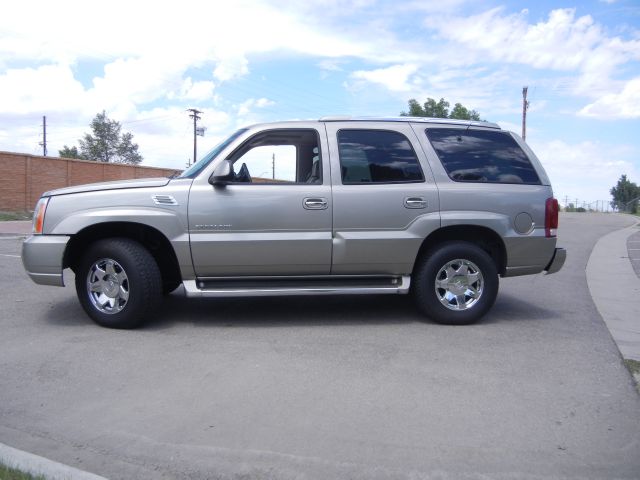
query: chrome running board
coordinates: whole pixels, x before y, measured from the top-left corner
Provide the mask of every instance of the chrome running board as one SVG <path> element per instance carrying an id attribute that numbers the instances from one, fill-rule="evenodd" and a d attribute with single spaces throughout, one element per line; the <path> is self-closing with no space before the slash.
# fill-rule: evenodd
<path id="1" fill-rule="evenodd" d="M 342 279 L 334 277 L 325 279 L 295 280 L 286 279 L 280 280 L 272 278 L 256 281 L 256 279 L 246 280 L 236 278 L 232 279 L 211 281 L 203 280 L 184 280 L 183 284 L 188 297 L 236 297 L 271 296 L 322 295 L 361 294 L 408 294 L 410 286 L 410 275 L 401 277 L 371 278 L 366 277 L 358 278 L 349 277 Z"/>

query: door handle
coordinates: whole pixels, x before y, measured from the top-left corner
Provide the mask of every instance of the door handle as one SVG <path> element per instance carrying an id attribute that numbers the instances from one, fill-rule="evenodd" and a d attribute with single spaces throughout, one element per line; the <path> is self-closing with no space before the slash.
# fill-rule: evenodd
<path id="1" fill-rule="evenodd" d="M 424 197 L 408 197 L 404 199 L 404 204 L 405 208 L 416 209 L 423 209 L 427 207 L 427 203 Z"/>
<path id="2" fill-rule="evenodd" d="M 303 203 L 303 207 L 306 209 L 320 210 L 321 209 L 327 209 L 328 203 L 325 198 L 311 198 L 307 197 L 309 198 L 304 198 Z"/>

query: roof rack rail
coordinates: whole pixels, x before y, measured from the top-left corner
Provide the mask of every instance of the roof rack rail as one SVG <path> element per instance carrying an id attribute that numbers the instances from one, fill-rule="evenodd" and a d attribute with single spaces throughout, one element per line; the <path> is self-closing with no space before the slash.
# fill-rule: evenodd
<path id="1" fill-rule="evenodd" d="M 401 122 L 409 122 L 432 123 L 471 126 L 475 126 L 489 128 L 500 129 L 500 126 L 495 123 L 489 122 L 470 120 L 451 119 L 445 118 L 423 117 L 412 117 L 408 116 L 392 117 L 369 117 L 365 116 L 361 117 L 345 115 L 334 115 L 330 116 L 325 116 L 320 118 L 319 121 L 327 122 L 342 121 L 359 121 L 363 122 L 370 121 Z"/>

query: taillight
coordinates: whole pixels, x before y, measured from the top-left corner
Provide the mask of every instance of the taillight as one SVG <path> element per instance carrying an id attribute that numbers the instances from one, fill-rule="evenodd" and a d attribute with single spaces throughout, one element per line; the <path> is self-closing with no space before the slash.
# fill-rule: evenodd
<path id="1" fill-rule="evenodd" d="M 43 230 L 44 219 L 46 208 L 50 197 L 42 197 L 38 202 L 36 206 L 34 211 L 32 233 L 35 234 L 42 234 Z"/>
<path id="2" fill-rule="evenodd" d="M 545 211 L 545 237 L 556 237 L 557 234 L 559 210 L 558 203 L 557 199 L 553 198 L 549 198 L 546 200 Z"/>

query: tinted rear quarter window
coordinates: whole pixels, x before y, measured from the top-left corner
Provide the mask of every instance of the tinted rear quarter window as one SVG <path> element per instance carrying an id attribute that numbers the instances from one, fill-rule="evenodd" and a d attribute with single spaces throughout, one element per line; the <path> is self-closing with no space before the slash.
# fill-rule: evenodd
<path id="1" fill-rule="evenodd" d="M 427 136 L 449 176 L 453 181 L 464 182 L 510 183 L 537 184 L 541 183 L 537 174 L 526 154 L 508 133 L 494 131 L 439 128 L 426 130 Z"/>
<path id="2" fill-rule="evenodd" d="M 383 130 L 340 130 L 338 134 L 339 152 L 341 167 L 342 184 L 393 183 L 401 183 L 422 182 L 424 178 L 417 157 L 409 140 L 401 133 Z"/>

